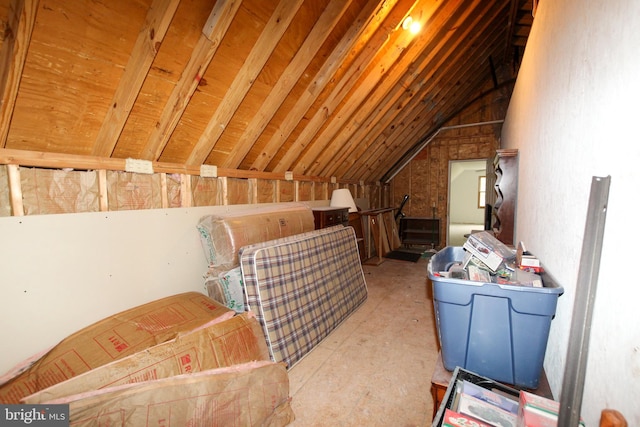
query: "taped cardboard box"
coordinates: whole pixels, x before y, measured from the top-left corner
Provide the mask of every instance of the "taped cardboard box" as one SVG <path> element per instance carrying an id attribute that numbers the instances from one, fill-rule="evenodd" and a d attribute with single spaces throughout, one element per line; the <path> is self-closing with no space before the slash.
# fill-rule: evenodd
<path id="1" fill-rule="evenodd" d="M 181 332 L 190 331 L 223 317 L 228 318 L 233 316 L 234 312 L 199 292 L 189 292 L 165 298 L 141 305 L 106 318 L 76 332 L 63 340 L 37 360 L 24 363 L 0 378 L 0 403 L 11 404 L 19 403 L 21 399 L 36 392 L 103 365 L 130 355 L 154 345 L 173 339 Z"/>
<path id="2" fill-rule="evenodd" d="M 112 387 L 125 384 L 135 383 L 202 371 L 260 360 L 270 360 L 268 351 L 261 326 L 252 313 L 245 313 L 223 321 L 180 335 L 174 339 L 147 349 L 127 357 L 102 366 L 40 391 L 23 399 L 23 403 L 36 404 L 46 403 L 51 400 L 88 391 Z"/>
<path id="3" fill-rule="evenodd" d="M 69 404 L 70 422 L 74 427 L 105 425 L 149 426 L 264 426 L 275 427 L 286 426 L 295 419 L 290 405 L 288 376 L 284 364 L 267 361 L 259 361 L 211 370 L 140 383 L 123 385 L 53 400 L 48 404 Z"/>

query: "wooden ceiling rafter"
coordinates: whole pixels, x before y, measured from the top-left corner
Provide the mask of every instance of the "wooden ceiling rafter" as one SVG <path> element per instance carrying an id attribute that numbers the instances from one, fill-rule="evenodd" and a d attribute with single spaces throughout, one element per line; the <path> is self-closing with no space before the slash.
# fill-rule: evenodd
<path id="1" fill-rule="evenodd" d="M 450 52 L 440 53 L 436 59 L 441 59 L 434 64 L 429 63 L 424 68 L 424 75 L 420 76 L 419 82 L 414 88 L 416 92 L 402 109 L 390 110 L 391 117 L 380 121 L 386 126 L 378 128 L 376 133 L 368 135 L 362 139 L 370 142 L 363 147 L 359 149 L 355 156 L 364 156 L 361 167 L 350 171 L 342 169 L 340 175 L 349 176 L 364 172 L 370 163 L 367 158 L 380 158 L 385 145 L 385 141 L 395 138 L 401 139 L 407 136 L 400 133 L 404 125 L 412 123 L 418 117 L 429 116 L 429 110 L 434 109 L 434 105 L 423 100 L 428 99 L 438 99 L 446 86 L 441 78 L 454 82 L 463 77 L 464 70 L 458 66 L 459 61 L 465 61 L 465 56 L 469 56 L 469 52 L 457 49 L 459 43 L 449 46 Z M 471 14 L 471 22 L 464 24 L 461 36 L 458 40 L 469 35 L 473 35 L 468 42 L 472 43 L 476 40 L 489 28 L 489 24 L 478 27 L 473 26 L 474 18 L 478 14 Z M 481 4 L 485 8 L 491 5 Z M 446 57 L 450 61 L 443 61 Z"/>
<path id="2" fill-rule="evenodd" d="M 449 32 L 451 27 L 448 21 L 456 15 L 446 7 L 436 13 L 440 16 L 444 15 L 439 23 L 434 17 L 434 22 L 429 22 L 425 25 L 432 29 L 437 26 L 436 34 L 425 45 L 420 56 L 412 58 L 410 64 L 399 64 L 400 68 L 404 67 L 405 71 L 399 70 L 402 74 L 392 87 L 383 94 L 372 96 L 380 101 L 370 110 L 364 109 L 357 111 L 359 117 L 353 118 L 352 123 L 361 122 L 358 126 L 352 126 L 353 132 L 343 131 L 339 136 L 346 139 L 337 142 L 338 152 L 329 151 L 325 155 L 338 159 L 337 163 L 320 160 L 317 163 L 326 165 L 324 170 L 311 169 L 311 173 L 329 174 L 329 175 L 346 173 L 349 167 L 368 150 L 370 141 L 375 140 L 385 127 L 391 123 L 403 110 L 402 106 L 406 106 L 429 78 L 427 74 L 434 72 L 439 68 L 440 64 L 431 64 L 435 57 L 439 57 L 440 45 L 452 39 L 445 39 L 442 34 Z M 360 144 L 349 144 L 346 138 L 352 135 L 357 135 L 354 140 L 363 142 Z M 474 9 L 463 8 L 467 15 Z"/>
<path id="3" fill-rule="evenodd" d="M 436 123 L 426 120 L 420 120 L 420 118 L 425 116 L 426 107 L 421 110 L 417 109 L 411 112 L 412 117 L 408 125 L 396 129 L 396 133 L 390 137 L 388 141 L 380 146 L 382 151 L 377 157 L 373 157 L 366 170 L 359 171 L 369 177 L 375 176 L 377 179 L 382 180 L 396 172 L 393 168 L 398 167 L 402 159 L 406 157 L 416 145 L 423 141 L 430 135 L 432 135 L 446 123 L 462 111 L 462 106 L 467 106 L 466 100 L 470 97 L 476 101 L 477 97 L 469 95 L 470 88 L 476 90 L 479 84 L 486 82 L 481 75 L 477 75 L 474 79 L 468 81 L 456 96 L 458 103 L 458 108 L 452 104 L 445 110 L 440 109 L 438 114 L 441 118 Z M 380 158 L 386 158 L 388 162 L 384 163 L 380 162 Z M 402 154 L 395 152 L 399 149 L 405 150 Z M 438 104 L 441 106 L 445 105 L 441 100 Z M 393 161 L 392 166 L 388 166 L 389 161 Z M 501 39 L 502 35 L 496 39 Z"/>
<path id="4" fill-rule="evenodd" d="M 444 81 L 437 77 L 435 81 L 439 82 L 439 90 L 434 86 L 423 87 L 421 94 L 413 98 L 409 107 L 404 109 L 401 119 L 381 133 L 374 150 L 367 150 L 368 156 L 357 169 L 344 175 L 345 177 L 355 175 L 363 176 L 367 179 L 380 179 L 386 171 L 373 165 L 380 165 L 380 159 L 388 160 L 383 164 L 388 165 L 390 160 L 393 160 L 392 166 L 400 156 L 395 156 L 395 150 L 411 143 L 406 141 L 415 141 L 416 135 L 425 135 L 440 127 L 448 114 L 441 111 L 438 107 L 445 98 L 449 99 L 450 92 L 464 76 L 464 70 L 456 67 L 457 61 L 450 61 L 451 66 L 439 70 L 440 75 L 447 76 Z M 497 40 L 504 35 L 499 26 L 488 23 L 473 31 L 476 36 L 493 27 L 493 39 Z M 477 46 L 482 52 L 471 56 L 477 59 L 468 66 L 478 68 L 482 63 L 486 63 L 487 54 L 491 52 L 481 45 Z M 469 89 L 457 98 L 464 98 L 470 96 L 470 92 L 479 90 L 475 80 L 466 82 Z M 426 98 L 430 98 L 433 102 L 427 103 L 421 101 Z M 478 73 L 476 77 L 479 81 L 483 81 L 482 75 Z M 421 122 L 421 126 L 415 126 L 417 122 Z M 460 54 L 469 55 L 468 51 Z M 436 120 L 437 116 L 441 117 L 440 121 Z M 458 109 L 454 106 L 454 110 Z"/>
<path id="5" fill-rule="evenodd" d="M 39 154 L 87 156 L 101 160 L 144 159 L 161 165 L 178 164 L 195 172 L 203 164 L 217 165 L 219 169 L 281 175 L 290 170 L 298 177 L 335 177 L 341 182 L 375 182 L 383 179 L 460 108 L 492 84 L 515 77 L 533 21 L 531 0 L 303 0 L 263 2 L 259 0 L 112 0 L 108 2 L 81 1 L 73 7 L 63 0 L 8 0 L 0 5 L 0 92 L 0 150 L 30 150 Z M 430 20 L 419 35 L 410 39 L 399 27 L 408 13 Z M 505 98 L 511 89 L 505 86 Z"/>
<path id="6" fill-rule="evenodd" d="M 395 133 L 388 138 L 385 143 L 380 145 L 382 152 L 373 162 L 377 167 L 369 166 L 369 176 L 376 176 L 379 180 L 395 172 L 389 168 L 388 163 L 381 163 L 379 158 L 384 158 L 388 161 L 393 161 L 392 168 L 400 162 L 415 145 L 410 145 L 415 141 L 423 141 L 426 135 L 430 135 L 463 110 L 452 103 L 445 103 L 441 100 L 435 108 L 439 111 L 435 116 L 426 112 L 426 108 L 421 110 L 417 109 L 411 112 L 410 120 L 402 126 L 395 129 Z M 466 100 L 472 97 L 471 93 L 476 91 L 479 85 L 486 81 L 480 74 L 465 82 L 457 92 L 451 90 L 451 95 L 459 105 L 466 105 Z M 399 149 L 405 150 L 404 154 L 398 153 Z M 425 117 L 433 120 L 421 120 Z"/>
<path id="7" fill-rule="evenodd" d="M 460 74 L 453 73 L 453 77 L 450 81 L 453 86 L 459 86 L 458 90 L 444 91 L 454 97 L 455 102 L 445 104 L 441 98 L 435 107 L 439 112 L 440 119 L 434 122 L 420 119 L 425 116 L 429 116 L 426 111 L 429 107 L 425 105 L 422 109 L 417 108 L 410 110 L 410 115 L 402 127 L 397 127 L 384 144 L 379 145 L 380 149 L 376 155 L 372 154 L 372 161 L 368 163 L 368 169 L 358 171 L 368 177 L 374 176 L 379 180 L 394 172 L 387 167 L 389 161 L 393 161 L 392 167 L 397 166 L 403 156 L 413 148 L 416 140 L 421 141 L 424 135 L 430 135 L 462 110 L 462 106 L 467 106 L 467 99 L 477 99 L 471 93 L 477 93 L 478 86 L 487 80 L 479 74 L 460 85 L 453 84 L 459 80 Z M 476 62 L 483 62 L 484 56 L 478 55 Z M 498 33 L 494 40 L 499 41 L 504 36 Z M 385 158 L 387 162 L 381 163 L 380 158 Z M 402 154 L 396 150 L 404 150 Z M 447 110 L 441 110 L 447 106 Z"/>
<path id="8" fill-rule="evenodd" d="M 368 40 L 370 36 L 368 32 L 375 31 L 380 22 L 384 20 L 395 4 L 384 0 L 368 2 L 369 8 L 364 8 L 356 21 L 361 23 L 361 26 L 353 25 L 327 59 L 321 69 L 296 103 L 292 111 L 279 126 L 278 132 L 271 137 L 260 154 L 252 164 L 250 170 L 265 170 L 296 126 L 302 119 L 308 109 L 317 98 L 345 59 L 359 50 L 357 46 L 363 37 Z"/>
<path id="9" fill-rule="evenodd" d="M 203 164 L 211 152 L 215 147 L 218 140 L 255 80 L 262 69 L 303 2 L 303 0 L 281 0 L 250 52 L 218 107 L 213 113 L 202 134 L 187 159 L 187 164 Z"/>
<path id="10" fill-rule="evenodd" d="M 401 157 L 404 151 L 411 146 L 408 142 L 404 144 L 394 144 L 388 141 L 378 141 L 379 149 L 374 151 L 368 150 L 370 158 L 372 157 L 374 162 L 380 164 L 383 157 L 385 159 L 384 166 L 372 173 L 372 167 L 369 161 L 362 161 L 360 166 L 353 174 L 337 175 L 342 176 L 346 179 L 351 178 L 355 175 L 362 179 L 367 180 L 371 179 L 376 180 L 380 179 L 388 175 L 389 169 L 385 170 L 384 168 L 389 168 L 390 158 L 396 158 Z M 405 129 L 403 133 L 400 134 L 396 137 L 401 141 L 411 141 L 415 142 L 434 129 L 439 125 L 423 125 L 422 129 L 413 130 L 413 134 Z M 500 40 L 504 40 L 504 35 L 500 36 L 498 31 L 490 43 L 486 40 L 481 43 L 488 45 L 497 46 L 492 52 L 488 50 L 487 55 L 501 56 L 501 49 L 498 48 Z M 456 104 L 454 92 L 450 92 L 446 91 L 447 103 Z M 499 19 L 490 24 L 495 28 L 503 28 L 504 26 Z M 469 64 L 464 67 L 466 69 L 477 69 L 482 66 L 479 64 Z M 410 107 L 405 110 L 410 111 L 415 107 Z M 498 13 L 494 16 L 504 16 Z M 471 96 L 467 94 L 462 97 L 466 97 Z M 414 114 L 417 118 L 420 114 Z M 370 171 L 369 175 L 364 171 Z M 485 57 L 481 57 L 480 62 Z M 473 43 L 466 43 L 470 45 Z"/>
<path id="11" fill-rule="evenodd" d="M 462 123 L 458 125 L 454 125 L 441 126 L 427 134 L 422 134 L 421 139 L 408 149 L 402 157 L 400 157 L 392 167 L 388 169 L 384 175 L 380 178 L 380 182 L 388 182 L 412 159 L 442 130 L 467 128 L 481 126 L 491 126 L 502 125 L 504 119 L 498 119 L 494 120 L 490 120 L 477 123 Z M 448 115 L 444 122 L 447 123 L 452 118 L 456 116 L 470 106 L 482 99 L 488 96 L 492 96 L 496 92 L 501 90 L 504 94 L 504 89 L 513 85 L 514 80 L 508 80 L 501 83 L 496 87 L 486 90 L 470 100 L 452 113 Z"/>
<path id="12" fill-rule="evenodd" d="M 517 21 L 518 17 L 517 17 L 520 6 L 519 4 L 522 0 L 510 0 L 509 20 L 507 26 L 507 32 L 505 40 L 505 56 L 512 45 L 513 35 L 516 30 Z"/>
<path id="13" fill-rule="evenodd" d="M 141 154 L 141 158 L 149 160 L 158 160 L 172 135 L 188 104 L 189 100 L 199 85 L 200 81 L 232 22 L 242 2 L 238 0 L 225 0 L 216 2 L 207 20 L 197 43 L 187 64 L 182 71 L 180 79 L 174 88 L 162 112 L 161 116 L 151 134 Z"/>
<path id="14" fill-rule="evenodd" d="M 4 38 L 0 52 L 0 107 L 0 148 L 5 148 L 13 112 L 31 37 L 35 23 L 39 0 L 12 0 L 9 5 L 9 11 L 4 34 Z"/>
<path id="15" fill-rule="evenodd" d="M 415 35 L 400 28 L 395 31 L 397 38 L 391 50 L 394 54 L 386 54 L 364 73 L 349 92 L 343 95 L 343 98 L 333 114 L 340 119 L 330 121 L 320 128 L 308 145 L 306 150 L 298 156 L 292 168 L 294 172 L 305 174 L 313 174 L 317 167 L 318 161 L 323 158 L 329 160 L 335 157 L 335 150 L 331 149 L 338 133 L 345 135 L 349 133 L 348 125 L 360 126 L 386 93 L 397 87 L 399 81 L 406 73 L 411 64 L 424 48 L 429 38 L 422 33 Z M 416 2 L 413 7 L 411 13 L 429 20 L 424 25 L 439 25 L 430 18 L 439 12 L 433 10 L 433 4 L 428 2 Z"/>
<path id="16" fill-rule="evenodd" d="M 327 6 L 296 54 L 276 83 L 274 87 L 260 107 L 238 140 L 235 149 L 222 164 L 223 167 L 232 168 L 238 168 L 245 157 L 251 149 L 258 137 L 268 124 L 293 88 L 301 74 L 305 71 L 314 56 L 336 25 L 348 7 L 348 3 L 341 0 L 332 0 Z"/>
<path id="17" fill-rule="evenodd" d="M 535 0 L 510 0 L 510 6 L 508 28 L 507 35 L 505 41 L 504 53 L 505 57 L 514 57 L 513 69 L 517 69 L 523 49 L 525 45 L 529 35 L 533 21 L 533 4 Z"/>
<path id="18" fill-rule="evenodd" d="M 328 96 L 305 125 L 285 153 L 271 169 L 276 172 L 291 170 L 298 156 L 307 149 L 308 145 L 315 134 L 325 122 L 335 111 L 345 94 L 349 92 L 369 68 L 380 50 L 390 43 L 390 39 L 393 35 L 397 26 L 412 8 L 414 4 L 414 0 L 400 0 L 386 18 L 386 25 L 381 25 L 364 48 L 359 54 L 348 70 L 335 87 L 333 87 Z M 409 43 L 405 38 L 404 42 Z M 297 173 L 301 173 L 299 168 Z"/>
<path id="19" fill-rule="evenodd" d="M 93 146 L 92 155 L 106 157 L 111 156 L 145 80 L 179 4 L 181 0 L 154 0 L 149 10 L 142 28 L 140 32 L 110 104 L 100 130 Z"/>

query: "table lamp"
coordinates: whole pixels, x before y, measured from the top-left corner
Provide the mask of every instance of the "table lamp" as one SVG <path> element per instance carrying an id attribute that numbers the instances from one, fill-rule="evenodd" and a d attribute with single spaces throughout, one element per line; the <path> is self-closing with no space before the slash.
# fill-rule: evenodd
<path id="1" fill-rule="evenodd" d="M 350 190 L 345 188 L 346 189 L 335 189 L 332 193 L 330 204 L 331 207 L 348 207 L 350 213 L 357 212 L 358 210 L 356 206 L 355 202 L 350 192 Z"/>

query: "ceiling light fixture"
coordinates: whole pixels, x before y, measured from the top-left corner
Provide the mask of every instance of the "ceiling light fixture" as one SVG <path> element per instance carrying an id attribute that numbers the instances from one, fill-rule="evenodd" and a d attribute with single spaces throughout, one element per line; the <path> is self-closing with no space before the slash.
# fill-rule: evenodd
<path id="1" fill-rule="evenodd" d="M 402 28 L 409 31 L 413 34 L 417 34 L 420 30 L 421 26 L 419 22 L 413 20 L 412 16 L 407 16 L 404 20 L 402 24 Z"/>

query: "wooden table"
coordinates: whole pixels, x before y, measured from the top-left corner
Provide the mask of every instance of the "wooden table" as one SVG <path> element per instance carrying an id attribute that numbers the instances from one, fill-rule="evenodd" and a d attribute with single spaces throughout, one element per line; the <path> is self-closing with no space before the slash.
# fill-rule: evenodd
<path id="1" fill-rule="evenodd" d="M 452 377 L 453 372 L 446 370 L 443 364 L 441 353 L 439 353 L 432 377 L 431 382 L 431 390 L 434 402 L 433 411 L 433 418 L 435 418 L 436 414 L 443 399 Z M 540 396 L 553 399 L 553 397 L 546 375 L 543 369 L 537 390 L 519 387 L 509 384 L 504 384 L 507 386 L 519 390 L 525 390 Z"/>

